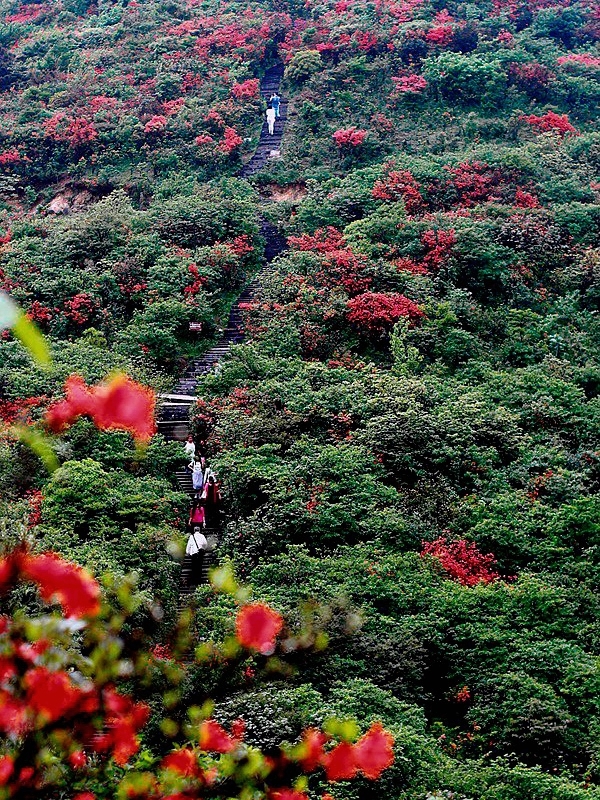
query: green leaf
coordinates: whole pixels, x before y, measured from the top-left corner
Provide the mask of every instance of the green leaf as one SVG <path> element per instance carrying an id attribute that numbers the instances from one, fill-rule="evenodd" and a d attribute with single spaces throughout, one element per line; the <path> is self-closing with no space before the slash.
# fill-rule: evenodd
<path id="1" fill-rule="evenodd" d="M 51 359 L 48 344 L 39 330 L 6 293 L 0 291 L 0 330 L 10 328 L 14 334 L 29 351 L 33 358 L 41 365 L 48 365 Z"/>
<path id="2" fill-rule="evenodd" d="M 13 333 L 29 351 L 36 362 L 41 365 L 48 365 L 51 359 L 50 352 L 47 342 L 35 324 L 31 322 L 23 312 L 19 310 L 19 315 L 17 321 L 12 327 Z"/>
<path id="3" fill-rule="evenodd" d="M 15 426 L 11 429 L 18 436 L 19 440 L 25 444 L 37 455 L 47 468 L 49 472 L 53 472 L 58 468 L 59 464 L 58 460 L 47 439 L 43 434 L 34 429 L 21 426 Z"/>

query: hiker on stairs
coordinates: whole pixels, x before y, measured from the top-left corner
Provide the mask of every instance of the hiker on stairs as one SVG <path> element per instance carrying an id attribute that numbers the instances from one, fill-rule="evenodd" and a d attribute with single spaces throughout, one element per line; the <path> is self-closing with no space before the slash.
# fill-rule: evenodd
<path id="1" fill-rule="evenodd" d="M 196 450 L 196 448 L 193 437 L 190 433 L 184 445 L 184 451 L 186 456 L 190 458 L 192 463 L 194 461 Z"/>
<path id="2" fill-rule="evenodd" d="M 273 109 L 274 109 L 276 118 L 280 118 L 280 107 L 281 99 L 276 90 L 271 96 L 269 101 Z"/>
<path id="3" fill-rule="evenodd" d="M 219 519 L 221 499 L 221 494 L 219 485 L 216 481 L 214 475 L 211 473 L 204 488 L 203 497 L 205 504 L 207 523 L 210 528 L 217 528 L 219 525 Z"/>
<path id="4" fill-rule="evenodd" d="M 189 530 L 192 531 L 196 527 L 206 528 L 206 519 L 205 510 L 200 499 L 195 498 L 191 506 L 188 523 Z"/>
<path id="5" fill-rule="evenodd" d="M 274 129 L 276 116 L 276 112 L 272 105 L 269 104 L 266 111 L 266 116 L 268 127 L 268 131 L 270 135 L 274 135 Z"/>
<path id="6" fill-rule="evenodd" d="M 186 555 L 191 555 L 191 570 L 189 582 L 192 585 L 199 585 L 202 581 L 202 571 L 205 553 L 208 548 L 208 543 L 199 526 L 193 527 L 186 546 Z"/>
<path id="7" fill-rule="evenodd" d="M 205 477 L 205 471 L 204 466 L 200 457 L 195 457 L 188 466 L 191 470 L 192 476 L 192 487 L 198 498 L 204 489 Z"/>

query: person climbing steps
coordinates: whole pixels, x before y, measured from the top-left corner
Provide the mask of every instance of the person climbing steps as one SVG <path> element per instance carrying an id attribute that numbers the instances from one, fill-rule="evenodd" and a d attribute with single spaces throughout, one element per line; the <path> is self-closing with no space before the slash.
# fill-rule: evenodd
<path id="1" fill-rule="evenodd" d="M 274 135 L 274 129 L 276 116 L 276 112 L 273 106 L 269 104 L 266 111 L 266 117 L 268 126 L 268 130 L 270 135 Z"/>

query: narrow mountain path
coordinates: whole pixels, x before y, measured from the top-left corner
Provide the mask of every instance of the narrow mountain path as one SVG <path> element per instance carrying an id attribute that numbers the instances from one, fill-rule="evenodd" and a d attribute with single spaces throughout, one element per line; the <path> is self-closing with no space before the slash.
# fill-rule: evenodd
<path id="1" fill-rule="evenodd" d="M 199 378 L 212 370 L 221 359 L 227 355 L 232 345 L 242 341 L 244 337 L 241 306 L 254 297 L 260 278 L 267 271 L 274 258 L 286 248 L 285 240 L 271 223 L 261 216 L 260 231 L 265 241 L 265 249 L 260 271 L 246 287 L 231 307 L 228 323 L 217 343 L 203 355 L 192 360 L 174 387 L 172 394 L 161 396 L 161 405 L 158 420 L 158 430 L 167 440 L 184 442 L 189 432 L 189 417 L 191 406 L 196 400 L 196 392 Z M 240 169 L 239 177 L 248 178 L 260 171 L 270 158 L 278 158 L 287 118 L 288 102 L 283 97 L 280 108 L 280 118 L 276 120 L 274 135 L 269 135 L 267 124 L 264 120 L 257 148 L 250 160 Z M 275 91 L 279 92 L 284 69 L 283 64 L 277 64 L 266 71 L 260 83 L 261 95 L 267 100 Z M 190 583 L 191 569 L 191 559 L 186 555 L 182 565 L 179 593 L 179 609 L 186 607 L 195 587 Z M 202 582 L 208 582 L 208 572 L 214 561 L 218 540 L 218 531 L 206 529 L 205 534 L 209 544 L 209 549 L 204 558 Z M 193 496 L 191 474 L 184 467 L 175 474 L 181 491 Z"/>

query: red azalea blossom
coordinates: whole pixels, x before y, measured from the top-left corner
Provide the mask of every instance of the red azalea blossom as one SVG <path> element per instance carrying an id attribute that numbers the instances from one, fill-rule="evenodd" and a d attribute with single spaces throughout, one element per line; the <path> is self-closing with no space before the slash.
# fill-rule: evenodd
<path id="1" fill-rule="evenodd" d="M 231 94 L 237 99 L 250 99 L 258 96 L 259 94 L 260 83 L 258 79 L 249 79 L 241 83 L 234 84 L 231 89 Z"/>
<path id="2" fill-rule="evenodd" d="M 529 115 L 523 115 L 521 119 L 542 132 L 552 131 L 564 136 L 568 133 L 577 133 L 577 129 L 571 124 L 566 114 L 558 114 L 549 110 L 543 116 Z"/>
<path id="3" fill-rule="evenodd" d="M 190 748 L 183 748 L 167 755 L 160 764 L 163 769 L 169 769 L 177 772 L 184 777 L 195 777 L 199 772 L 199 768 L 196 754 Z"/>
<path id="4" fill-rule="evenodd" d="M 85 767 L 87 763 L 87 758 L 85 752 L 81 750 L 77 750 L 79 751 L 75 751 L 69 755 L 68 760 L 72 768 L 77 769 L 81 769 Z"/>
<path id="5" fill-rule="evenodd" d="M 224 133 L 224 137 L 219 147 L 224 153 L 229 154 L 239 147 L 244 142 L 242 138 L 233 127 L 226 127 Z"/>
<path id="6" fill-rule="evenodd" d="M 403 94 L 412 94 L 417 95 L 422 93 L 427 88 L 427 82 L 425 78 L 417 74 L 412 74 L 393 78 L 392 79 L 396 92 Z"/>
<path id="7" fill-rule="evenodd" d="M 12 757 L 8 755 L 0 756 L 0 786 L 5 786 L 13 773 L 14 769 L 14 763 Z"/>
<path id="8" fill-rule="evenodd" d="M 67 674 L 63 672 L 52 672 L 44 667 L 37 667 L 27 672 L 24 683 L 27 689 L 27 701 L 29 708 L 48 722 L 53 722 L 73 709 L 85 694 L 72 684 Z"/>
<path id="9" fill-rule="evenodd" d="M 144 133 L 158 133 L 164 131 L 166 127 L 167 123 L 167 118 L 162 115 L 155 115 L 144 125 Z"/>
<path id="10" fill-rule="evenodd" d="M 310 728 L 304 731 L 301 743 L 303 753 L 299 761 L 302 767 L 305 772 L 310 772 L 316 769 L 321 762 L 324 756 L 323 746 L 329 737 L 321 731 L 316 729 Z"/>
<path id="11" fill-rule="evenodd" d="M 269 800 L 308 800 L 308 796 L 304 793 L 288 788 L 282 788 L 284 789 L 273 790 L 269 792 Z"/>
<path id="12" fill-rule="evenodd" d="M 423 311 L 412 301 L 402 295 L 394 293 L 380 293 L 366 292 L 349 300 L 347 304 L 349 321 L 366 328 L 371 331 L 381 332 L 392 327 L 400 318 L 405 317 L 414 322 L 424 316 Z"/>
<path id="13" fill-rule="evenodd" d="M 384 729 L 380 722 L 377 722 L 364 734 L 354 746 L 354 750 L 358 769 L 368 778 L 372 780 L 378 779 L 383 771 L 391 766 L 394 761 L 393 743 L 394 739 L 392 735 Z"/>
<path id="14" fill-rule="evenodd" d="M 27 555 L 23 558 L 22 567 L 23 575 L 38 584 L 41 596 L 47 603 L 56 599 L 60 604 L 68 617 L 96 616 L 100 610 L 100 588 L 98 584 L 86 570 L 74 564 L 65 561 L 52 552 L 40 555 Z"/>
<path id="15" fill-rule="evenodd" d="M 124 765 L 139 749 L 139 742 L 136 734 L 145 724 L 149 715 L 149 708 L 143 703 L 136 703 L 128 697 L 120 694 L 110 688 L 104 691 L 104 703 L 106 711 L 106 731 L 94 739 L 93 745 L 94 751 L 101 752 L 111 750 L 115 762 L 120 765 Z"/>
<path id="16" fill-rule="evenodd" d="M 229 752 L 235 748 L 237 744 L 237 740 L 231 737 L 216 721 L 209 719 L 202 722 L 200 726 L 199 745 L 202 750 L 220 753 L 225 753 Z"/>
<path id="17" fill-rule="evenodd" d="M 236 620 L 236 635 L 239 642 L 245 648 L 258 651 L 263 654 L 268 654 L 274 650 L 276 637 L 283 627 L 283 620 L 281 616 L 267 605 L 260 603 L 244 605 L 238 612 Z"/>
<path id="18" fill-rule="evenodd" d="M 20 736 L 27 730 L 29 723 L 28 719 L 27 706 L 19 700 L 15 699 L 11 694 L 4 690 L 0 689 L 0 730 L 9 735 L 15 737 Z"/>
<path id="19" fill-rule="evenodd" d="M 336 781 L 354 778 L 358 769 L 354 745 L 346 742 L 342 742 L 333 749 L 324 755 L 322 761 L 328 780 Z"/>
<path id="20" fill-rule="evenodd" d="M 131 432 L 136 439 L 149 440 L 156 431 L 155 417 L 155 397 L 152 391 L 123 375 L 117 375 L 108 382 L 94 387 L 88 387 L 80 376 L 73 375 L 68 378 L 65 385 L 66 399 L 55 404 L 48 409 L 45 416 L 46 422 L 52 431 L 59 432 L 83 415 L 90 416 L 97 427 L 104 430 L 113 429 L 123 429 Z"/>

